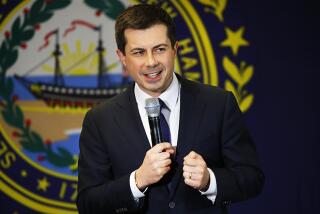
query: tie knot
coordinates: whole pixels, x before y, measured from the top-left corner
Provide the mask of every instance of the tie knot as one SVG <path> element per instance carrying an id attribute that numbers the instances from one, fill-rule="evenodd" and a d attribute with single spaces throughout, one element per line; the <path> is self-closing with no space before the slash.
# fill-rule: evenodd
<path id="1" fill-rule="evenodd" d="M 160 107 L 161 111 L 162 109 L 166 109 L 170 111 L 170 110 L 164 102 L 164 101 L 159 98 Z"/>

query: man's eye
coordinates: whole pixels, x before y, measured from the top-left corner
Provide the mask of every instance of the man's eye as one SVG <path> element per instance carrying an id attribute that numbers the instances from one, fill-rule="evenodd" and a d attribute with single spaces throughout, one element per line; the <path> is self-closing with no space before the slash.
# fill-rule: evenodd
<path id="1" fill-rule="evenodd" d="M 138 56 L 143 55 L 144 51 L 134 51 L 132 54 L 136 56 Z"/>
<path id="2" fill-rule="evenodd" d="M 156 51 L 157 53 L 161 53 L 165 51 L 167 49 L 163 47 L 159 47 L 161 48 L 157 48 Z"/>

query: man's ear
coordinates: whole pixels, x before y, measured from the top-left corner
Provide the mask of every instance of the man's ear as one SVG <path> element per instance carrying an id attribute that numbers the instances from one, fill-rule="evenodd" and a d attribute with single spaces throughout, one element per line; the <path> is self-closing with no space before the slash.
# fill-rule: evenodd
<path id="1" fill-rule="evenodd" d="M 177 40 L 174 46 L 174 56 L 178 55 L 177 54 L 177 50 L 179 45 Z"/>
<path id="2" fill-rule="evenodd" d="M 121 62 L 122 62 L 123 66 L 126 66 L 126 55 L 125 57 L 124 53 L 121 53 L 123 52 L 119 49 L 117 49 L 116 52 L 118 57 Z"/>

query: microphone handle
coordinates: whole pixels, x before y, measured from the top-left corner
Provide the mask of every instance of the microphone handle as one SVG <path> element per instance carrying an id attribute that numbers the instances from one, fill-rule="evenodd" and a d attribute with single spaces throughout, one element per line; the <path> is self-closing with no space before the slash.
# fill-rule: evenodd
<path id="1" fill-rule="evenodd" d="M 156 117 L 148 117 L 150 129 L 151 134 L 152 146 L 156 146 L 155 145 L 162 142 L 163 140 L 160 124 L 160 117 L 158 116 Z"/>

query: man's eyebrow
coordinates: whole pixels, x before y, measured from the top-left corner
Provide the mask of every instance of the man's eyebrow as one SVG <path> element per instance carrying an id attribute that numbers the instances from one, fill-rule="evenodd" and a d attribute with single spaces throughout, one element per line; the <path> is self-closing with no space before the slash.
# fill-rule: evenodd
<path id="1" fill-rule="evenodd" d="M 153 49 L 159 48 L 159 47 L 163 46 L 167 47 L 169 45 L 164 43 L 162 44 L 160 44 L 153 47 Z"/>
<path id="2" fill-rule="evenodd" d="M 141 48 L 137 47 L 138 48 L 134 48 L 130 50 L 130 52 L 141 51 L 145 51 L 145 48 Z M 155 49 L 163 46 L 168 47 L 168 44 L 162 43 L 160 44 L 159 44 L 153 47 L 152 49 Z"/>
<path id="3" fill-rule="evenodd" d="M 144 51 L 146 49 L 142 48 L 134 48 L 129 51 L 131 52 L 140 51 Z"/>

